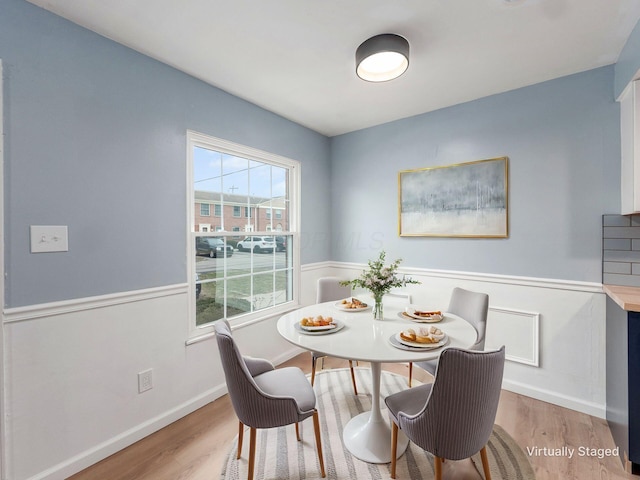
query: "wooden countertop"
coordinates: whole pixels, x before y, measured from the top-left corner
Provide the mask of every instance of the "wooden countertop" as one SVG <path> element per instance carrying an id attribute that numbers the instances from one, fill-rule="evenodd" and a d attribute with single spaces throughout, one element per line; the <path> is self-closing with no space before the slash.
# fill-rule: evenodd
<path id="1" fill-rule="evenodd" d="M 603 285 L 604 292 L 620 306 L 623 310 L 629 311 L 640 312 L 640 287 L 634 287 L 610 285 Z"/>

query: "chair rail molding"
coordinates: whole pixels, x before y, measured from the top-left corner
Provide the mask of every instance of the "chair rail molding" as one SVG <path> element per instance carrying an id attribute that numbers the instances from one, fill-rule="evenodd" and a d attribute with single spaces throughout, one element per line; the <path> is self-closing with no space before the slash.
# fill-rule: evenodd
<path id="1" fill-rule="evenodd" d="M 400 267 L 397 272 L 411 276 L 425 276 L 435 278 L 442 278 L 491 283 L 514 285 L 548 288 L 582 291 L 596 293 L 603 293 L 602 287 L 602 283 L 560 279 L 520 276 L 459 271 L 430 269 L 406 267 Z M 335 263 L 331 266 L 336 269 L 343 270 L 351 270 L 355 269 L 360 270 L 366 268 L 366 264 L 354 263 Z"/>
<path id="2" fill-rule="evenodd" d="M 43 318 L 53 317 L 67 314 L 129 303 L 149 300 L 157 298 L 188 293 L 188 283 L 173 285 L 105 295 L 25 306 L 3 309 L 3 323 L 11 323 Z"/>

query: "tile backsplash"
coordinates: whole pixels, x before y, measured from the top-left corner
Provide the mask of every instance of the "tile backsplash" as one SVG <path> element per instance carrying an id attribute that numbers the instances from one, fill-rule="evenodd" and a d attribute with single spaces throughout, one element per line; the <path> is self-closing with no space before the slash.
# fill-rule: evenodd
<path id="1" fill-rule="evenodd" d="M 603 215 L 603 284 L 640 287 L 640 214 L 636 215 Z"/>

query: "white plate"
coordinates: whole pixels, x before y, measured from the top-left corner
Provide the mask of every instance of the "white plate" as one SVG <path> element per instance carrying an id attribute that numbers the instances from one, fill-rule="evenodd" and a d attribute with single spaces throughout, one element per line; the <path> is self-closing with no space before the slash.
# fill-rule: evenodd
<path id="1" fill-rule="evenodd" d="M 407 351 L 419 352 L 423 352 L 428 349 L 412 347 L 399 342 L 397 338 L 398 338 L 398 334 L 394 334 L 389 337 L 389 341 L 391 345 L 399 349 Z"/>
<path id="2" fill-rule="evenodd" d="M 436 323 L 441 321 L 444 319 L 444 315 L 433 317 L 423 318 L 425 317 L 416 317 L 412 316 L 406 312 L 399 312 L 398 314 L 399 318 L 403 319 L 407 319 L 416 323 L 422 324 L 425 323 Z"/>
<path id="3" fill-rule="evenodd" d="M 444 318 L 442 314 L 427 317 L 414 314 L 417 311 L 427 312 L 428 311 L 437 311 L 437 309 L 418 307 L 414 305 L 410 305 L 405 308 L 405 314 L 413 320 L 419 323 L 435 323 L 440 321 Z"/>
<path id="4" fill-rule="evenodd" d="M 342 300 L 335 303 L 334 306 L 336 309 L 347 312 L 354 312 L 363 311 L 368 309 L 371 308 L 371 304 L 367 304 L 367 306 L 359 308 L 348 308 L 344 306 L 343 302 L 344 300 Z M 354 297 L 350 297 L 346 299 L 345 300 L 349 301 L 349 300 Z"/>
<path id="5" fill-rule="evenodd" d="M 400 337 L 400 333 L 395 334 L 395 339 L 400 343 L 406 346 L 412 347 L 412 348 L 428 350 L 443 347 L 448 341 L 448 336 L 445 334 L 439 342 L 426 344 L 408 341 L 405 340 Z"/>
<path id="6" fill-rule="evenodd" d="M 321 327 L 303 327 L 297 320 L 293 327 L 300 333 L 310 335 L 323 335 L 335 333 L 343 328 L 345 324 L 339 320 L 334 319 L 334 327 L 327 326 Z"/>

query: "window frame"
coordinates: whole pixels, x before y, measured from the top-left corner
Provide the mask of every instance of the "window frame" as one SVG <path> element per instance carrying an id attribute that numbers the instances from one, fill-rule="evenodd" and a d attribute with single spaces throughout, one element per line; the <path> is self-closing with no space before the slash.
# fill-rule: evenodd
<path id="1" fill-rule="evenodd" d="M 195 205 L 193 177 L 194 166 L 193 154 L 194 148 L 198 147 L 265 163 L 281 168 L 286 168 L 289 173 L 288 197 L 290 221 L 290 229 L 283 234 L 291 236 L 292 248 L 292 284 L 291 300 L 253 312 L 249 312 L 232 317 L 229 321 L 234 325 L 241 325 L 259 322 L 285 313 L 300 306 L 301 270 L 300 258 L 301 188 L 301 166 L 299 161 L 190 130 L 187 130 L 186 138 L 187 156 L 186 181 L 187 185 L 187 223 L 186 227 L 188 303 L 188 332 L 187 345 L 209 338 L 215 334 L 213 324 L 196 326 L 195 282 L 196 275 L 195 260 L 195 239 L 199 232 L 195 232 Z M 272 236 L 272 232 L 265 231 L 257 232 L 239 232 L 248 236 Z M 238 231 L 229 230 L 221 232 L 227 239 L 237 238 Z"/>

